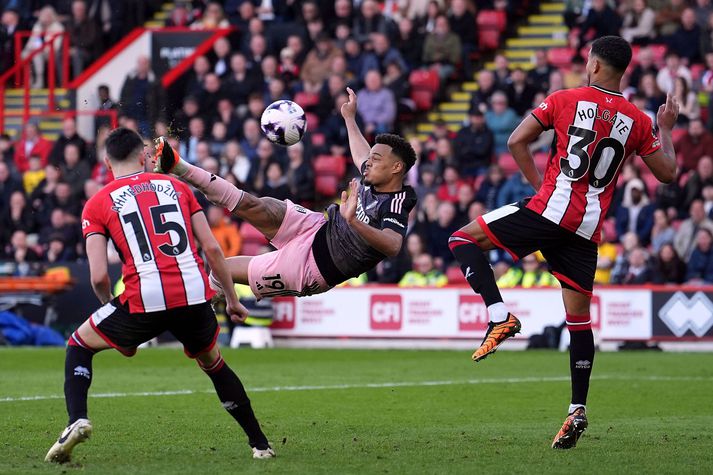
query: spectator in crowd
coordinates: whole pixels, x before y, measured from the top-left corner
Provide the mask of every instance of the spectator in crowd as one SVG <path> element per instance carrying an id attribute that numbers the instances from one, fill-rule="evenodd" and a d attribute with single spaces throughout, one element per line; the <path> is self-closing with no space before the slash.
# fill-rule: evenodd
<path id="1" fill-rule="evenodd" d="M 691 120 L 700 119 L 700 107 L 697 95 L 689 86 L 685 79 L 681 77 L 676 77 L 673 94 L 679 104 L 679 111 L 678 124 L 685 125 Z"/>
<path id="2" fill-rule="evenodd" d="M 532 109 L 535 96 L 538 90 L 528 83 L 525 71 L 521 68 L 516 68 L 512 71 L 510 83 L 505 90 L 507 94 L 509 104 L 518 115 L 522 116 Z"/>
<path id="3" fill-rule="evenodd" d="M 9 245 L 6 245 L 5 252 L 5 257 L 14 261 L 18 264 L 33 263 L 39 262 L 41 257 L 33 248 L 29 246 L 26 232 L 22 229 L 18 229 L 12 233 Z M 24 271 L 23 274 L 27 275 L 27 271 Z"/>
<path id="4" fill-rule="evenodd" d="M 149 58 L 145 56 L 138 56 L 136 69 L 128 75 L 122 87 L 121 94 L 121 112 L 127 116 L 137 121 L 140 133 L 145 136 L 150 136 L 150 124 L 154 123 L 161 118 L 164 105 L 163 89 L 150 68 Z"/>
<path id="5" fill-rule="evenodd" d="M 34 122 L 28 122 L 24 127 L 21 137 L 14 145 L 15 158 L 14 158 L 16 167 L 19 172 L 23 173 L 28 170 L 28 158 L 33 155 L 41 158 L 43 167 L 47 164 L 49 154 L 52 148 L 52 143 L 43 137 L 39 128 Z"/>
<path id="6" fill-rule="evenodd" d="M 198 162 L 197 148 L 199 143 L 205 139 L 205 123 L 202 117 L 196 116 L 191 118 L 189 124 L 189 136 L 185 141 L 181 143 L 180 156 L 192 164 L 194 164 Z"/>
<path id="7" fill-rule="evenodd" d="M 535 51 L 534 66 L 527 74 L 527 79 L 530 85 L 541 91 L 545 91 L 549 90 L 549 83 L 550 75 L 556 69 L 548 62 L 547 51 L 544 49 L 538 49 Z"/>
<path id="8" fill-rule="evenodd" d="M 0 20 L 0 74 L 4 72 L 15 64 L 15 35 L 21 29 L 20 16 L 17 10 L 12 8 L 6 7 L 3 11 Z"/>
<path id="9" fill-rule="evenodd" d="M 626 261 L 626 266 L 625 271 L 614 280 L 614 283 L 621 285 L 640 285 L 650 283 L 653 279 L 653 272 L 648 262 L 648 255 L 645 249 L 640 247 L 635 247 L 628 255 Z"/>
<path id="10" fill-rule="evenodd" d="M 7 163 L 0 161 L 0 214 L 4 211 L 9 204 L 11 195 L 16 191 L 23 191 L 23 186 L 20 180 L 16 179 L 11 173 Z"/>
<path id="11" fill-rule="evenodd" d="M 637 234 L 641 245 L 646 246 L 650 241 L 651 230 L 654 222 L 653 216 L 654 212 L 654 207 L 650 202 L 648 197 L 645 193 L 644 183 L 638 178 L 629 181 L 626 185 L 622 205 L 617 209 L 616 216 L 616 225 L 617 235 L 620 237 L 629 232 L 633 232 Z"/>
<path id="12" fill-rule="evenodd" d="M 352 33 L 357 40 L 363 43 L 368 40 L 369 36 L 373 33 L 381 33 L 386 35 L 390 38 L 394 38 L 396 28 L 392 21 L 380 12 L 378 3 L 374 0 L 362 0 L 360 8 L 360 14 L 356 16 L 352 30 Z"/>
<path id="13" fill-rule="evenodd" d="M 64 181 L 59 181 L 56 185 L 52 194 L 48 196 L 43 208 L 47 213 L 51 213 L 52 209 L 59 208 L 65 211 L 68 222 L 77 223 L 81 214 L 81 209 L 80 202 L 73 194 L 70 185 Z"/>
<path id="14" fill-rule="evenodd" d="M 422 205 L 426 195 L 432 194 L 436 195 L 438 190 L 438 186 L 436 183 L 436 174 L 433 166 L 427 163 L 422 165 L 420 168 L 420 182 L 414 186 L 416 194 L 418 198 L 417 206 Z"/>
<path id="15" fill-rule="evenodd" d="M 98 57 L 102 47 L 102 36 L 98 26 L 94 21 L 87 16 L 87 5 L 85 0 L 73 0 L 71 7 L 72 16 L 66 26 L 70 40 L 70 55 L 72 62 L 73 77 L 77 77 L 82 71 Z"/>
<path id="16" fill-rule="evenodd" d="M 670 37 L 679 28 L 681 15 L 687 6 L 686 0 L 668 0 L 661 8 L 657 10 L 655 22 L 656 27 L 662 37 Z"/>
<path id="17" fill-rule="evenodd" d="M 334 46 L 333 42 L 326 33 L 322 33 L 317 39 L 315 48 L 309 52 L 301 70 L 301 77 L 304 89 L 307 92 L 318 93 L 321 89 L 324 82 L 329 76 L 332 62 L 336 56 L 341 56 L 342 52 Z"/>
<path id="18" fill-rule="evenodd" d="M 615 265 L 617 257 L 617 248 L 611 241 L 615 239 L 615 236 L 609 236 L 603 227 L 601 231 L 601 239 L 598 246 L 597 263 L 594 279 L 595 283 L 605 285 L 610 283 L 612 271 Z"/>
<path id="19" fill-rule="evenodd" d="M 699 160 L 695 171 L 691 173 L 684 188 L 684 209 L 689 207 L 694 200 L 702 199 L 702 193 L 705 186 L 713 185 L 713 159 L 708 156 L 703 156 Z"/>
<path id="20" fill-rule="evenodd" d="M 654 58 L 652 50 L 648 47 L 642 47 L 639 51 L 637 58 L 637 63 L 634 67 L 630 75 L 630 83 L 634 88 L 640 89 L 640 82 L 642 77 L 646 74 L 650 74 L 655 77 L 659 70 L 654 63 Z"/>
<path id="21" fill-rule="evenodd" d="M 118 109 L 118 105 L 112 100 L 109 87 L 104 84 L 98 86 L 97 91 L 97 96 L 98 104 L 97 111 L 109 111 Z M 112 119 L 107 115 L 97 115 L 95 118 L 95 135 L 98 135 L 101 127 L 109 127 Z"/>
<path id="22" fill-rule="evenodd" d="M 14 145 L 12 140 L 10 136 L 5 133 L 0 133 L 0 162 L 5 163 L 8 167 L 11 174 L 18 174 L 15 168 L 14 159 Z"/>
<path id="23" fill-rule="evenodd" d="M 433 129 L 431 133 L 429 133 L 424 145 L 426 150 L 429 154 L 429 159 L 434 160 L 434 154 L 438 154 L 436 150 L 441 139 L 445 139 L 452 142 L 456 137 L 456 133 L 449 130 L 448 123 L 440 117 L 433 124 Z M 450 152 L 447 156 L 451 156 Z"/>
<path id="24" fill-rule="evenodd" d="M 213 49 L 209 55 L 209 60 L 212 66 L 212 72 L 218 76 L 221 80 L 228 76 L 230 71 L 230 60 L 232 51 L 230 41 L 225 37 L 219 37 L 213 45 Z"/>
<path id="25" fill-rule="evenodd" d="M 713 53 L 713 13 L 707 17 L 707 22 L 703 25 L 702 25 L 700 50 L 701 54 L 704 58 L 705 62 L 710 70 L 710 62 L 706 56 L 711 53 Z"/>
<path id="26" fill-rule="evenodd" d="M 657 77 L 653 74 L 645 73 L 641 78 L 638 89 L 639 94 L 643 95 L 645 103 L 645 110 L 655 111 L 661 105 L 665 102 L 666 96 L 659 88 L 657 81 Z"/>
<path id="27" fill-rule="evenodd" d="M 695 200 L 691 203 L 689 212 L 690 217 L 682 222 L 676 233 L 674 240 L 674 247 L 678 255 L 687 262 L 695 246 L 696 233 L 701 229 L 707 229 L 713 232 L 713 222 L 706 217 L 703 202 L 700 200 Z"/>
<path id="28" fill-rule="evenodd" d="M 701 157 L 708 155 L 713 148 L 713 134 L 706 130 L 702 121 L 694 119 L 690 121 L 686 133 L 682 134 L 678 139 L 674 141 L 674 146 L 678 157 L 681 157 L 679 164 L 683 171 L 695 170 Z"/>
<path id="29" fill-rule="evenodd" d="M 251 161 L 255 160 L 257 156 L 257 148 L 261 138 L 261 134 L 258 121 L 252 118 L 248 118 L 243 124 L 243 138 L 240 142 L 240 146 L 242 150 Z"/>
<path id="30" fill-rule="evenodd" d="M 447 164 L 443 173 L 443 181 L 438 189 L 437 194 L 438 199 L 443 202 L 449 202 L 455 204 L 458 202 L 458 190 L 464 183 L 461 179 L 457 167 L 452 164 Z"/>
<path id="31" fill-rule="evenodd" d="M 492 132 L 486 124 L 484 114 L 477 108 L 471 108 L 468 119 L 469 123 L 458 132 L 454 140 L 455 157 L 458 163 L 459 168 L 465 176 L 472 177 L 482 174 L 487 167 L 491 164 L 494 150 L 494 136 Z"/>
<path id="32" fill-rule="evenodd" d="M 84 182 L 91 177 L 91 169 L 88 163 L 80 159 L 80 152 L 78 148 L 75 144 L 69 143 L 64 150 L 64 158 L 63 163 L 60 168 L 63 180 L 69 184 L 73 195 L 77 199 L 81 198 L 83 192 Z"/>
<path id="33" fill-rule="evenodd" d="M 29 159 L 29 168 L 23 175 L 23 187 L 25 192 L 28 197 L 45 177 L 45 171 L 42 166 L 42 161 L 40 157 L 32 154 Z"/>
<path id="34" fill-rule="evenodd" d="M 280 200 L 284 200 L 288 199 L 293 200 L 294 198 L 291 194 L 290 188 L 288 184 L 287 177 L 284 176 L 281 165 L 277 162 L 272 161 L 268 166 L 266 172 L 266 178 L 263 186 L 260 192 L 261 196 L 271 197 Z"/>
<path id="35" fill-rule="evenodd" d="M 424 39 L 423 35 L 416 29 L 413 20 L 409 17 L 404 17 L 399 21 L 398 28 L 398 32 L 395 40 L 394 45 L 399 51 L 409 69 L 414 69 L 420 66 L 422 62 L 422 55 Z"/>
<path id="36" fill-rule="evenodd" d="M 436 265 L 441 268 L 447 267 L 452 261 L 453 257 L 447 246 L 443 246 L 443 242 L 447 242 L 449 236 L 458 229 L 456 221 L 456 209 L 454 204 L 448 201 L 444 201 L 437 205 L 437 214 L 436 221 L 429 224 L 429 252 L 436 260 Z"/>
<path id="37" fill-rule="evenodd" d="M 9 204 L 5 210 L 1 218 L 2 228 L 0 232 L 2 235 L 2 242 L 7 243 L 11 239 L 12 235 L 15 231 L 20 230 L 26 233 L 35 233 L 37 226 L 37 222 L 30 206 L 28 206 L 24 193 L 21 191 L 14 191 L 10 197 Z"/>
<path id="38" fill-rule="evenodd" d="M 434 264 L 434 260 L 432 256 L 426 253 L 422 253 L 413 259 L 413 269 L 405 274 L 398 284 L 401 287 L 442 287 L 448 284 L 448 279 L 441 271 L 435 268 Z"/>
<path id="39" fill-rule="evenodd" d="M 372 52 L 364 57 L 364 67 L 365 72 L 369 70 L 375 69 L 385 75 L 388 64 L 396 63 L 401 71 L 408 72 L 408 67 L 404 59 L 398 49 L 392 47 L 388 35 L 381 33 L 372 33 L 370 37 L 372 48 Z"/>
<path id="40" fill-rule="evenodd" d="M 647 45 L 655 36 L 655 19 L 656 15 L 654 11 L 648 7 L 646 0 L 633 0 L 631 7 L 626 13 L 623 20 L 621 35 L 626 40 L 635 45 Z"/>
<path id="41" fill-rule="evenodd" d="M 618 36 L 621 25 L 621 19 L 615 10 L 608 5 L 607 0 L 592 0 L 590 8 L 585 20 L 580 26 L 579 45 L 583 45 L 588 41 L 594 40 L 605 36 L 614 35 Z"/>
<path id="42" fill-rule="evenodd" d="M 53 165 L 58 166 L 64 162 L 64 149 L 69 143 L 76 145 L 80 152 L 80 159 L 86 159 L 87 143 L 77 132 L 76 121 L 73 117 L 66 117 L 62 123 L 62 131 L 52 147 L 49 157 L 49 163 Z"/>
<path id="43" fill-rule="evenodd" d="M 500 191 L 505 183 L 505 177 L 502 169 L 497 164 L 489 165 L 487 175 L 481 184 L 476 196 L 476 201 L 483 203 L 484 206 L 487 211 L 493 210 L 497 207 L 498 197 Z"/>
<path id="44" fill-rule="evenodd" d="M 216 2 L 209 2 L 206 7 L 201 17 L 190 25 L 190 29 L 201 30 L 223 28 L 228 28 L 230 24 L 226 17 L 220 2 L 214 1 Z"/>
<path id="45" fill-rule="evenodd" d="M 688 284 L 700 285 L 701 284 L 713 284 L 713 234 L 711 230 L 706 228 L 702 228 L 697 231 L 695 246 L 688 261 L 686 275 L 685 279 Z"/>
<path id="46" fill-rule="evenodd" d="M 562 74 L 563 84 L 563 88 L 567 89 L 572 88 L 576 88 L 585 85 L 587 80 L 586 63 L 584 59 L 579 55 L 575 55 L 571 61 L 569 69 Z"/>
<path id="47" fill-rule="evenodd" d="M 390 132 L 396 117 L 396 106 L 393 94 L 388 88 L 383 87 L 381 74 L 377 71 L 373 70 L 367 73 L 365 80 L 365 88 L 359 91 L 357 95 L 358 99 L 358 111 L 361 118 L 365 125 L 365 133 L 368 135 L 386 132 Z M 367 0 L 368 3 L 373 0 Z"/>
<path id="48" fill-rule="evenodd" d="M 686 264 L 680 259 L 671 243 L 666 243 L 657 251 L 653 269 L 653 277 L 652 282 L 656 284 L 679 284 L 683 283 L 686 275 Z"/>
<path id="49" fill-rule="evenodd" d="M 212 232 L 220 246 L 225 256 L 235 256 L 240 254 L 242 243 L 242 238 L 235 223 L 228 218 L 222 208 L 210 205 L 206 213 L 208 222 Z"/>
<path id="50" fill-rule="evenodd" d="M 498 208 L 510 203 L 514 203 L 534 194 L 534 190 L 522 173 L 519 170 L 509 177 L 502 187 L 498 195 L 496 206 Z"/>
<path id="51" fill-rule="evenodd" d="M 423 52 L 423 64 L 430 65 L 436 67 L 441 81 L 445 81 L 455 72 L 455 68 L 461 59 L 461 42 L 459 37 L 455 33 L 451 32 L 447 16 L 441 15 L 436 20 L 435 29 L 426 36 Z"/>
<path id="52" fill-rule="evenodd" d="M 469 218 L 470 207 L 474 200 L 474 191 L 472 185 L 466 182 L 461 184 L 457 191 L 456 214 L 456 225 L 459 229 L 472 221 Z"/>
<path id="53" fill-rule="evenodd" d="M 419 17 L 419 30 L 424 34 L 432 33 L 435 29 L 437 17 L 442 14 L 443 6 L 443 2 L 434 0 L 428 2 L 424 9 L 422 9 L 423 13 Z M 419 3 L 423 4 L 424 2 L 417 0 Z"/>
<path id="54" fill-rule="evenodd" d="M 669 39 L 670 48 L 689 64 L 700 62 L 702 58 L 700 53 L 701 27 L 697 24 L 695 12 L 692 8 L 687 8 L 682 12 L 680 21 L 681 25 L 678 29 Z"/>
<path id="55" fill-rule="evenodd" d="M 477 77 L 478 89 L 472 93 L 470 108 L 479 108 L 484 114 L 490 106 L 490 104 L 492 95 L 499 90 L 496 85 L 494 73 L 489 70 L 483 70 L 478 73 Z"/>
<path id="56" fill-rule="evenodd" d="M 246 58 L 242 53 L 236 52 L 231 55 L 230 60 L 230 72 L 227 80 L 225 86 L 228 96 L 234 104 L 239 106 L 247 104 L 248 97 L 252 92 L 256 90 L 258 82 L 255 77 L 248 69 L 248 64 Z"/>
<path id="57" fill-rule="evenodd" d="M 704 209 L 706 214 L 709 218 L 713 218 L 713 184 L 709 183 L 703 187 L 702 194 L 702 198 L 704 202 Z"/>
<path id="58" fill-rule="evenodd" d="M 289 161 L 286 177 L 291 197 L 298 203 L 307 206 L 313 203 L 315 196 L 315 189 L 314 174 L 311 167 L 304 159 L 304 146 L 300 141 L 298 143 L 287 148 L 287 153 Z M 340 160 L 341 158 L 334 157 L 335 160 Z"/>
<path id="59" fill-rule="evenodd" d="M 685 79 L 688 85 L 692 85 L 692 76 L 689 68 L 684 65 L 681 60 L 681 56 L 676 50 L 669 50 L 666 55 L 665 60 L 665 67 L 658 72 L 656 79 L 656 83 L 660 91 L 667 94 L 669 93 L 673 93 L 675 86 L 675 81 L 677 77 L 681 77 Z"/>
<path id="60" fill-rule="evenodd" d="M 713 4 L 711 4 L 711 0 L 695 0 L 694 15 L 699 27 L 704 28 L 707 22 L 709 17 L 713 11 Z"/>
<path id="61" fill-rule="evenodd" d="M 496 87 L 501 90 L 506 91 L 511 82 L 511 76 L 512 72 L 510 68 L 508 58 L 503 54 L 496 54 L 494 61 L 494 70 L 493 70 L 495 79 Z"/>
<path id="62" fill-rule="evenodd" d="M 44 168 L 45 172 L 45 178 L 35 187 L 34 191 L 30 194 L 29 199 L 32 206 L 40 215 L 48 216 L 50 212 L 43 208 L 45 204 L 48 200 L 50 195 L 54 193 L 56 187 L 60 180 L 61 175 L 59 170 L 56 166 L 48 165 Z"/>
<path id="63" fill-rule="evenodd" d="M 76 260 L 77 256 L 72 247 L 68 246 L 66 242 L 63 239 L 61 235 L 53 235 L 48 244 L 44 247 L 44 251 L 42 255 L 42 260 L 51 264 L 58 263 L 62 263 Z"/>
<path id="64" fill-rule="evenodd" d="M 417 233 L 426 238 L 429 246 L 431 245 L 430 238 L 430 228 L 431 224 L 436 222 L 438 218 L 438 206 L 440 202 L 435 193 L 428 193 L 419 204 L 420 206 L 416 215 L 416 220 L 413 226 L 413 232 Z"/>
<path id="65" fill-rule="evenodd" d="M 476 51 L 477 43 L 477 32 L 475 16 L 468 8 L 466 0 L 452 0 L 450 4 L 450 8 L 448 12 L 448 19 L 451 31 L 459 37 L 461 45 L 462 53 L 461 61 L 463 65 L 464 75 L 468 78 L 472 77 L 473 71 L 470 58 L 470 54 Z"/>
<path id="66" fill-rule="evenodd" d="M 36 50 L 42 47 L 42 45 L 51 41 L 53 45 L 58 73 L 60 71 L 59 62 L 63 39 L 62 33 L 66 30 L 59 20 L 55 10 L 52 6 L 46 5 L 40 10 L 37 21 L 32 28 L 31 34 L 22 52 L 22 59 L 27 58 Z M 45 48 L 42 52 L 32 57 L 33 75 L 32 88 L 43 88 L 45 85 L 45 74 L 50 52 L 50 48 Z M 60 81 L 59 73 L 57 76 L 57 85 Z"/>
<path id="67" fill-rule="evenodd" d="M 654 212 L 653 219 L 654 223 L 651 232 L 651 245 L 653 253 L 658 253 L 664 245 L 673 243 L 675 236 L 675 231 L 664 209 L 656 209 Z"/>
<path id="68" fill-rule="evenodd" d="M 520 287 L 525 288 L 548 287 L 559 287 L 558 281 L 551 273 L 544 269 L 538 259 L 537 255 L 533 253 L 526 256 L 520 261 L 521 267 L 515 266 L 510 267 L 507 272 L 498 278 L 497 283 L 499 287 L 506 288 Z"/>
<path id="69" fill-rule="evenodd" d="M 508 106 L 508 100 L 505 93 L 499 91 L 493 94 L 491 102 L 493 108 L 485 113 L 485 121 L 488 128 L 493 132 L 494 138 L 494 152 L 499 155 L 508 151 L 507 144 L 508 139 L 514 130 L 519 124 L 520 118 L 513 109 Z"/>
<path id="70" fill-rule="evenodd" d="M 64 211 L 60 209 L 54 209 L 50 215 L 49 222 L 44 224 L 41 228 L 39 234 L 39 243 L 44 246 L 48 245 L 54 236 L 60 236 L 67 248 L 74 248 L 81 238 L 80 234 L 76 226 L 69 224 Z"/>

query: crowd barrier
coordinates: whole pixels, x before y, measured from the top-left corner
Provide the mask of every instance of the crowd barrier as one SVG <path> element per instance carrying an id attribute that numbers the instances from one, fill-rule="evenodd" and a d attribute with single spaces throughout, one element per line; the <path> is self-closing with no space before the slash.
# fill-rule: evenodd
<path id="1" fill-rule="evenodd" d="M 487 309 L 482 299 L 468 288 L 455 287 L 437 288 L 401 288 L 393 286 L 366 286 L 353 288 L 337 288 L 326 293 L 305 298 L 279 298 L 274 301 L 275 315 L 272 327 L 274 336 L 300 338 L 413 339 L 480 339 L 486 333 L 488 321 Z M 591 307 L 593 329 L 599 341 L 713 341 L 713 287 L 700 287 L 638 286 L 634 287 L 599 287 L 595 289 Z M 501 291 L 507 306 L 522 322 L 522 333 L 517 337 L 523 339 L 542 332 L 546 326 L 561 326 L 565 315 L 560 289 L 509 289 Z"/>

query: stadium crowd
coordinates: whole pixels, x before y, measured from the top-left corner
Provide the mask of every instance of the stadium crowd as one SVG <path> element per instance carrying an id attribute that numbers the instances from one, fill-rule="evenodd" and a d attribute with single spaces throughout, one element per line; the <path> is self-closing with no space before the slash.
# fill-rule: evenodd
<path id="1" fill-rule="evenodd" d="M 292 200 L 308 207 L 323 206 L 357 170 L 349 165 L 346 130 L 339 112 L 347 85 L 357 91 L 360 123 L 368 136 L 393 130 L 409 136 L 420 160 L 408 176 L 420 199 L 401 255 L 380 263 L 373 274 L 352 280 L 353 285 L 369 281 L 407 285 L 439 285 L 463 279 L 447 247 L 448 235 L 485 212 L 533 194 L 532 188 L 511 165 L 506 142 L 521 118 L 553 91 L 585 85 L 586 43 L 603 35 L 618 34 L 635 44 L 635 59 L 622 87 L 625 95 L 653 118 L 668 93 L 676 96 L 681 106 L 680 122 L 673 139 L 679 159 L 679 177 L 673 184 L 659 185 L 638 158 L 625 162 L 609 216 L 604 223 L 596 280 L 599 284 L 713 283 L 713 112 L 713 6 L 709 0 L 627 0 L 618 2 L 567 0 L 565 18 L 570 30 L 566 61 L 554 61 L 553 51 L 536 50 L 533 69 L 511 68 L 505 55 L 496 54 L 494 70 L 484 70 L 478 52 L 477 12 L 484 9 L 505 10 L 515 22 L 518 3 L 503 0 L 471 2 L 466 0 L 434 1 L 265 1 L 227 0 L 223 2 L 177 2 L 166 24 L 197 29 L 236 27 L 234 32 L 216 41 L 209 53 L 198 58 L 168 99 L 145 57 L 140 57 L 118 92 L 101 86 L 97 92 L 102 109 L 117 109 L 121 123 L 147 136 L 168 135 L 185 159 L 260 195 Z M 100 160 L 108 126 L 98 121 L 95 140 L 89 144 L 77 134 L 75 120 L 66 118 L 58 141 L 48 142 L 35 122 L 26 124 L 22 137 L 0 136 L 0 258 L 19 264 L 13 272 L 27 274 L 49 264 L 84 258 L 79 219 L 82 205 L 111 176 Z M 409 72 L 432 68 L 442 80 L 444 95 L 473 74 L 479 83 L 461 130 L 453 133 L 442 119 L 433 122 L 433 131 L 422 141 L 414 133 L 415 106 L 409 91 Z M 72 60 L 75 75 L 128 29 L 106 0 L 37 2 L 36 8 L 50 2 L 61 20 L 57 25 L 70 31 L 82 9 L 101 41 L 86 43 L 72 41 Z M 261 135 L 258 119 L 267 105 L 278 99 L 294 99 L 308 111 L 309 131 L 302 143 L 286 149 L 274 146 Z M 266 244 L 251 228 L 204 202 L 211 226 L 228 255 L 261 252 Z M 539 256 L 531 256 L 514 265 L 505 251 L 491 251 L 501 286 L 557 286 Z M 25 9 L 27 2 L 5 1 L 0 36 L 3 69 L 7 68 L 8 39 L 20 21 L 29 28 L 35 9 Z M 552 132 L 545 132 L 531 148 L 540 166 L 546 162 L 552 140 Z M 159 6 L 149 3 L 128 21 L 133 27 Z"/>

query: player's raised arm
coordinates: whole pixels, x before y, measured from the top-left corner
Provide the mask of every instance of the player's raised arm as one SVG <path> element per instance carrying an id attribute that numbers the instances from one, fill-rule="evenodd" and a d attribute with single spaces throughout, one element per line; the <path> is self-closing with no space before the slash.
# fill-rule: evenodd
<path id="1" fill-rule="evenodd" d="M 361 221 L 356 217 L 357 199 L 360 185 L 357 180 L 353 179 L 350 183 L 350 191 L 348 197 L 346 191 L 342 192 L 341 199 L 340 212 L 352 229 L 358 234 L 372 247 L 387 256 L 392 257 L 397 256 L 401 249 L 403 238 L 400 234 L 390 229 L 377 229 Z"/>
<path id="2" fill-rule="evenodd" d="M 659 128 L 659 139 L 662 147 L 652 154 L 642 157 L 644 162 L 650 169 L 656 178 L 663 183 L 670 183 L 674 181 L 676 177 L 676 157 L 671 135 L 671 131 L 676 123 L 679 111 L 679 105 L 676 98 L 669 94 L 665 104 L 661 105 L 657 113 L 657 121 Z"/>
<path id="3" fill-rule="evenodd" d="M 205 215 L 201 212 L 197 212 L 192 215 L 191 222 L 194 234 L 204 252 L 209 265 L 213 274 L 218 280 L 225 294 L 226 302 L 226 311 L 231 319 L 235 322 L 244 322 L 248 315 L 247 309 L 240 303 L 235 291 L 234 285 L 222 251 L 211 231 Z"/>
<path id="4" fill-rule="evenodd" d="M 361 132 L 356 122 L 357 106 L 357 96 L 351 88 L 347 88 L 347 92 L 349 97 L 348 102 L 341 106 L 341 113 L 345 121 L 348 133 L 350 149 L 353 161 L 356 167 L 361 170 L 362 165 L 367 159 L 369 155 L 371 147 Z"/>
<path id="5" fill-rule="evenodd" d="M 539 121 L 532 115 L 528 114 L 510 136 L 507 144 L 510 151 L 523 174 L 537 192 L 542 184 L 542 178 L 535 165 L 529 146 L 543 131 L 543 127 Z"/>
<path id="6" fill-rule="evenodd" d="M 102 234 L 95 233 L 90 235 L 86 239 L 86 251 L 90 269 L 90 279 L 93 290 L 100 301 L 102 305 L 107 303 L 112 299 L 110 279 L 108 273 L 107 242 L 107 238 Z"/>

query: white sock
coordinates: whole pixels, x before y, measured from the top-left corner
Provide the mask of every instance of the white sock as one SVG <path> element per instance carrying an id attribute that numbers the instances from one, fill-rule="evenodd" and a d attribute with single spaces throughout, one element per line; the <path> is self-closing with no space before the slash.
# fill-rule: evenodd
<path id="1" fill-rule="evenodd" d="M 508 314 L 509 313 L 506 307 L 503 302 L 499 302 L 488 306 L 488 310 L 490 322 L 497 323 L 501 323 L 507 320 Z"/>
<path id="2" fill-rule="evenodd" d="M 572 414 L 576 409 L 580 408 L 580 407 L 585 409 L 585 413 L 586 411 L 586 406 L 581 404 L 570 404 L 569 406 L 569 410 L 568 414 Z"/>

